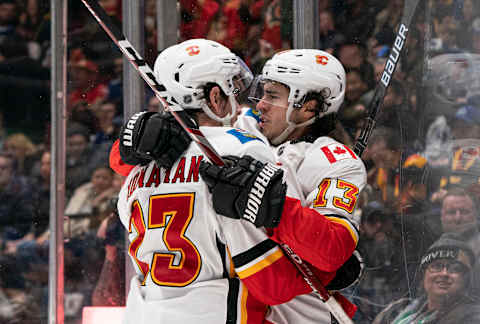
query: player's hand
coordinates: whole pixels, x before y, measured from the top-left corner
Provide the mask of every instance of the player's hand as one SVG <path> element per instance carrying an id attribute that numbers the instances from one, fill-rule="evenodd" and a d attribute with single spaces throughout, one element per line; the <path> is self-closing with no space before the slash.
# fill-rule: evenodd
<path id="1" fill-rule="evenodd" d="M 233 156 L 223 157 L 226 163 L 225 166 L 219 166 L 203 161 L 200 166 L 200 173 L 203 179 L 207 184 L 212 194 L 213 206 L 216 212 L 227 217 L 238 219 L 244 219 L 252 223 L 257 227 L 277 227 L 282 214 L 286 194 L 287 186 L 283 180 L 283 170 L 270 163 L 263 163 L 247 155 L 241 158 Z"/>
<path id="2" fill-rule="evenodd" d="M 124 162 L 132 165 L 142 164 L 143 165 L 155 160 L 160 167 L 170 168 L 189 146 L 191 141 L 190 137 L 185 130 L 181 127 L 170 113 L 165 113 L 142 112 L 134 115 L 124 124 L 120 133 L 120 143 L 119 148 L 121 157 Z M 194 125 L 196 123 L 189 117 L 185 116 L 186 123 Z"/>

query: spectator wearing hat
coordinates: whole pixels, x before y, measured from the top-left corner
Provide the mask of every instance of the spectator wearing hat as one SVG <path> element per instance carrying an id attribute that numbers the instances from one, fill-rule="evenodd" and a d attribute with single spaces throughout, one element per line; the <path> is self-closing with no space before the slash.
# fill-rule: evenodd
<path id="1" fill-rule="evenodd" d="M 108 93 L 108 89 L 106 85 L 97 81 L 98 77 L 98 67 L 94 62 L 83 58 L 76 61 L 74 61 L 69 64 L 74 89 L 69 93 L 68 104 L 69 109 L 81 101 L 87 102 L 87 104 L 92 105 L 101 101 L 107 97 Z"/>
<path id="2" fill-rule="evenodd" d="M 426 252 L 423 256 L 420 266 L 421 280 L 419 297 L 413 299 L 403 298 L 392 303 L 375 318 L 374 324 L 436 323 L 441 324 L 476 323 L 480 322 L 480 307 L 475 299 L 471 297 L 469 290 L 475 259 L 473 251 L 459 236 L 451 233 L 442 235 Z"/>

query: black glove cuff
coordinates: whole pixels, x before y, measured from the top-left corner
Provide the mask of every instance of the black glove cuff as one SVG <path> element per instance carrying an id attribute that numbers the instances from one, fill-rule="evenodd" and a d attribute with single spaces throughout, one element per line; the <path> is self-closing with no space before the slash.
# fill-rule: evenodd
<path id="1" fill-rule="evenodd" d="M 139 112 L 130 117 L 130 119 L 125 123 L 120 132 L 119 141 L 119 149 L 120 155 L 123 161 L 128 164 L 134 165 L 141 164 L 145 164 L 151 161 L 153 159 L 151 157 L 145 156 L 138 154 L 137 150 L 138 142 L 141 137 L 143 133 L 143 129 L 147 120 L 155 113 L 151 112 Z"/>

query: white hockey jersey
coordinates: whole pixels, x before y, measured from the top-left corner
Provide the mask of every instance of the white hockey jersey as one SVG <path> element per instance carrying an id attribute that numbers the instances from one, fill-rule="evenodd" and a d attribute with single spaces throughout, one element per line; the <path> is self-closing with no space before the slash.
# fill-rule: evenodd
<path id="1" fill-rule="evenodd" d="M 284 143 L 276 147 L 271 147 L 276 157 L 276 163 L 286 171 L 288 188 L 287 196 L 298 200 L 303 207 L 308 207 L 317 211 L 329 221 L 340 225 L 346 229 L 356 246 L 358 239 L 358 220 L 354 219 L 353 215 L 360 192 L 365 187 L 367 179 L 364 165 L 360 158 L 347 146 L 329 137 L 321 137 L 312 142 Z M 335 264 L 336 253 L 333 249 L 330 254 L 326 242 L 319 242 L 315 227 L 311 222 L 302 224 L 293 211 L 291 221 L 283 214 L 279 227 L 284 227 L 283 235 L 279 235 L 282 242 L 289 244 L 300 257 L 324 271 L 335 271 L 329 269 L 330 265 Z M 288 303 L 271 307 L 267 316 L 268 322 L 276 324 L 291 323 L 330 323 L 331 316 L 322 303 L 315 295 L 303 295 L 295 298 Z M 251 109 L 245 109 L 239 117 L 235 126 L 246 130 L 265 140 L 258 127 L 258 114 Z M 299 240 L 297 233 L 307 232 L 305 240 Z M 324 255 L 319 256 L 319 251 L 325 251 Z M 282 232 L 282 228 L 278 228 L 274 230 Z M 286 208 L 289 206 L 287 201 Z"/>
<path id="2" fill-rule="evenodd" d="M 213 209 L 210 194 L 198 171 L 203 154 L 194 142 L 170 170 L 158 168 L 154 162 L 144 166 L 137 166 L 129 174 L 119 194 L 118 209 L 121 221 L 129 233 L 129 253 L 138 274 L 132 281 L 127 303 L 125 324 L 153 323 L 252 323 L 247 318 L 246 301 L 247 291 L 237 278 L 232 278 L 234 271 L 240 279 L 246 280 L 270 267 L 274 268 L 284 262 L 277 274 L 286 281 L 279 286 L 266 287 L 273 303 L 284 301 L 274 300 L 285 289 L 295 290 L 294 284 L 306 286 L 275 243 L 269 239 L 265 233 L 248 222 L 234 220 L 217 215 Z M 212 127 L 200 127 L 203 133 L 220 155 L 239 155 L 249 154 L 263 161 L 272 161 L 275 156 L 259 138 L 234 128 Z"/>

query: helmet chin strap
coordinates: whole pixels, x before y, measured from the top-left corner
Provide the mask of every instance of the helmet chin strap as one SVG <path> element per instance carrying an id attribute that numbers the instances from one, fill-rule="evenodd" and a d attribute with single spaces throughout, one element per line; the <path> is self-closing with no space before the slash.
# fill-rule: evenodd
<path id="1" fill-rule="evenodd" d="M 210 118 L 217 121 L 222 123 L 223 126 L 231 126 L 231 120 L 234 116 L 237 109 L 237 103 L 233 94 L 228 95 L 228 96 L 231 108 L 229 113 L 227 113 L 227 115 L 223 117 L 218 117 L 210 108 L 206 102 L 203 105 L 203 110 L 207 115 Z"/>
<path id="2" fill-rule="evenodd" d="M 314 123 L 317 117 L 316 116 L 309 119 L 301 123 L 295 123 L 290 120 L 291 113 L 292 113 L 294 109 L 293 107 L 294 103 L 290 101 L 286 114 L 286 118 L 288 125 L 283 131 L 282 133 L 270 141 L 271 143 L 272 144 L 276 146 L 281 144 L 286 141 L 286 140 L 291 133 L 297 128 L 310 125 Z"/>

